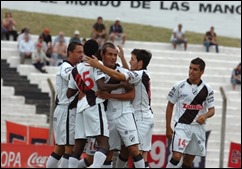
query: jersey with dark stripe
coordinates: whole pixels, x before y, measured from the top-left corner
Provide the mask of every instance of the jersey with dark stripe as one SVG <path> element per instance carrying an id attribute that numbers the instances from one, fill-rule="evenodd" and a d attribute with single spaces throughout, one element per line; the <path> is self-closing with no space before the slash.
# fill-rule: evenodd
<path id="1" fill-rule="evenodd" d="M 95 105 L 99 103 L 104 102 L 104 100 L 99 98 L 95 96 L 95 93 L 98 89 L 97 83 L 96 81 L 102 78 L 105 78 L 105 74 L 98 69 L 92 67 L 86 63 L 82 62 L 83 63 L 79 63 L 72 71 L 69 82 L 68 87 L 72 89 L 77 89 L 82 92 L 85 93 L 86 96 L 82 99 L 78 101 L 78 104 L 82 106 L 81 110 L 91 106 Z"/>
<path id="2" fill-rule="evenodd" d="M 167 100 L 176 105 L 174 121 L 176 122 L 188 124 L 195 123 L 196 117 L 205 113 L 208 111 L 208 108 L 214 107 L 214 93 L 211 87 L 201 80 L 199 84 L 197 85 L 191 84 L 188 80 L 184 80 L 174 85 L 167 97 Z"/>

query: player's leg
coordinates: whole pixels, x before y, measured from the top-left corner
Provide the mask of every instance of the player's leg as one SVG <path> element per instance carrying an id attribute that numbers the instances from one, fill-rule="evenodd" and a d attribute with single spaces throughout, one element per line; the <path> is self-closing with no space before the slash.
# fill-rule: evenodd
<path id="1" fill-rule="evenodd" d="M 94 155 L 93 164 L 89 167 L 92 168 L 100 168 L 103 164 L 106 158 L 106 155 L 109 149 L 109 132 L 107 118 L 103 103 L 99 103 L 98 105 L 95 105 L 85 110 L 84 115 L 84 124 L 86 129 L 86 136 L 89 137 L 95 137 L 97 142 L 98 146 L 97 150 Z"/>
<path id="2" fill-rule="evenodd" d="M 195 157 L 196 156 L 192 155 L 186 154 L 185 156 L 184 154 L 183 161 L 182 168 L 192 168 L 192 163 Z"/>

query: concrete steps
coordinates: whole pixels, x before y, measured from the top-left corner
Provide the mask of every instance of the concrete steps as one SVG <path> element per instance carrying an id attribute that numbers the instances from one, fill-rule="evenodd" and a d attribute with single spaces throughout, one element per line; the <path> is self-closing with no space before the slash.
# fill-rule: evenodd
<path id="1" fill-rule="evenodd" d="M 203 45 L 196 45 L 188 44 L 188 51 L 183 51 L 183 46 L 178 46 L 177 50 L 173 50 L 171 43 L 142 42 L 132 41 L 127 41 L 124 47 L 124 51 L 127 62 L 130 60 L 131 52 L 134 48 L 143 48 L 152 51 L 152 59 L 148 68 L 151 76 L 151 84 L 152 108 L 154 112 L 155 119 L 154 134 L 165 134 L 165 113 L 167 101 L 166 98 L 173 85 L 179 81 L 188 78 L 189 65 L 192 58 L 199 57 L 205 60 L 206 64 L 205 72 L 202 79 L 209 84 L 214 89 L 216 102 L 216 112 L 213 118 L 208 119 L 206 128 L 211 131 L 208 142 L 206 163 L 206 167 L 217 168 L 219 167 L 219 155 L 221 130 L 222 108 L 222 99 L 219 88 L 222 86 L 225 90 L 226 94 L 228 98 L 227 105 L 226 130 L 224 160 L 224 167 L 227 167 L 229 147 L 231 141 L 241 143 L 241 87 L 239 87 L 234 91 L 231 90 L 230 79 L 231 73 L 233 69 L 241 60 L 241 48 L 232 48 L 220 46 L 220 53 L 215 53 L 213 47 L 210 53 L 206 53 Z M 1 41 L 2 51 L 3 49 L 2 55 L 9 54 L 5 56 L 11 64 L 10 65 L 17 68 L 18 72 L 23 75 L 27 75 L 31 83 L 38 84 L 39 88 L 43 91 L 49 92 L 49 87 L 46 80 L 49 77 L 55 86 L 55 74 L 57 70 L 57 67 L 46 66 L 46 68 L 49 73 L 44 75 L 40 73 L 31 65 L 20 65 L 16 54 L 16 44 L 12 42 Z"/>

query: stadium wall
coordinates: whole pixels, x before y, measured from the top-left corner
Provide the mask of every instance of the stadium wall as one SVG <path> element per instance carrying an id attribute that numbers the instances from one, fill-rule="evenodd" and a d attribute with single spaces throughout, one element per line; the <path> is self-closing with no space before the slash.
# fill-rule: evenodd
<path id="1" fill-rule="evenodd" d="M 99 16 L 102 16 L 106 20 L 114 20 L 118 17 L 125 22 L 149 25 L 168 28 L 172 29 L 180 23 L 182 23 L 185 30 L 201 33 L 207 32 L 211 26 L 215 26 L 216 33 L 221 36 L 237 38 L 241 39 L 241 1 L 1 1 L 1 8 L 20 10 L 26 11 L 60 15 L 65 16 L 80 17 L 84 18 L 95 19 Z"/>

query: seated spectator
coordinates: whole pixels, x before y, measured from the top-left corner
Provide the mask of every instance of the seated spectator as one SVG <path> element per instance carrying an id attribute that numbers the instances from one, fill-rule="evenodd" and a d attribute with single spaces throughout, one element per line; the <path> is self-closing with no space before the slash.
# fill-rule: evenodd
<path id="1" fill-rule="evenodd" d="M 64 39 L 63 38 L 59 38 L 59 43 L 58 41 L 54 47 L 52 57 L 54 60 L 54 65 L 57 66 L 59 65 L 59 60 L 63 60 L 66 59 L 67 55 L 67 46 L 64 42 Z"/>
<path id="2" fill-rule="evenodd" d="M 236 88 L 236 85 L 241 85 L 241 63 L 239 63 L 237 67 L 233 69 L 231 78 L 231 82 L 233 90 L 237 89 Z"/>
<path id="3" fill-rule="evenodd" d="M 81 43 L 81 41 L 79 35 L 80 37 L 79 33 L 80 34 L 78 30 L 77 29 L 74 33 L 74 36 L 70 39 L 69 43 L 74 42 L 76 42 Z"/>
<path id="4" fill-rule="evenodd" d="M 7 40 L 10 40 L 10 35 L 14 35 L 13 36 L 14 41 L 17 41 L 18 34 L 16 30 L 16 22 L 14 18 L 13 17 L 11 12 L 7 12 L 5 15 L 5 18 L 3 18 L 3 26 L 2 24 L 4 31 L 5 29 L 5 35 Z"/>
<path id="5" fill-rule="evenodd" d="M 42 44 L 41 43 L 37 43 L 36 47 L 37 47 L 35 51 L 33 52 L 31 58 L 32 56 L 32 62 L 36 69 L 37 69 L 41 72 L 43 73 L 47 73 L 47 72 L 44 68 L 45 64 L 45 60 L 46 61 L 52 62 L 52 60 L 46 56 L 46 55 L 41 48 L 42 48 Z"/>
<path id="6" fill-rule="evenodd" d="M 181 44 L 184 43 L 184 50 L 188 49 L 187 48 L 187 39 L 185 37 L 185 32 L 182 28 L 182 24 L 180 24 L 179 23 L 178 28 L 174 28 L 171 38 L 171 42 L 173 45 L 174 49 L 176 49 L 177 44 Z"/>
<path id="7" fill-rule="evenodd" d="M 21 40 L 19 44 L 20 58 L 20 63 L 23 64 L 24 64 L 25 60 L 25 58 L 30 58 L 31 60 L 31 56 L 35 49 L 33 41 L 29 39 L 29 35 L 27 34 L 25 34 L 24 39 L 25 40 Z"/>
<path id="8" fill-rule="evenodd" d="M 126 35 L 123 30 L 123 28 L 120 23 L 120 19 L 118 18 L 117 17 L 114 24 L 110 26 L 109 37 L 112 43 L 114 43 L 115 38 L 122 38 L 122 44 L 124 45 L 126 39 Z"/>
<path id="9" fill-rule="evenodd" d="M 215 32 L 214 33 L 214 29 L 213 25 L 210 29 L 210 31 L 207 31 L 204 37 L 204 45 L 206 48 L 206 52 L 210 52 L 209 51 L 210 46 L 215 45 L 216 49 L 216 52 L 219 53 L 218 45 L 217 36 Z"/>
<path id="10" fill-rule="evenodd" d="M 25 34 L 27 34 L 29 35 L 29 39 L 32 40 L 32 37 L 30 33 L 30 29 L 26 27 L 22 29 L 20 34 L 19 35 L 17 39 L 18 45 L 19 46 L 20 41 L 23 40 L 24 40 L 24 39 Z"/>
<path id="11" fill-rule="evenodd" d="M 47 45 L 46 57 L 47 56 L 49 58 L 51 58 L 53 50 L 52 41 L 52 37 L 50 33 L 50 30 L 47 28 L 46 27 L 41 35 L 43 36 L 44 43 L 45 41 Z M 47 65 L 49 65 L 48 61 L 46 64 Z"/>
<path id="12" fill-rule="evenodd" d="M 55 37 L 53 46 L 55 46 L 56 43 L 59 42 L 59 39 L 62 39 L 65 44 L 67 43 L 67 40 L 66 40 L 64 32 L 60 31 L 58 35 L 58 36 Z"/>
<path id="13" fill-rule="evenodd" d="M 41 45 L 41 49 L 46 55 L 48 47 L 47 46 L 46 41 L 45 43 L 44 38 L 42 34 L 40 35 L 39 36 L 39 37 L 35 43 L 35 49 L 37 49 L 37 45 Z"/>
<path id="14" fill-rule="evenodd" d="M 103 18 L 99 16 L 97 19 L 97 21 L 93 26 L 91 35 L 92 39 L 96 40 L 98 42 L 99 46 L 101 46 L 103 39 L 105 44 L 105 41 L 106 43 L 108 37 L 107 36 L 106 28 L 104 24 L 103 23 Z"/>
<path id="15" fill-rule="evenodd" d="M 5 40 L 6 39 L 6 35 L 5 35 L 7 31 L 3 26 L 3 23 L 1 18 L 1 40 Z"/>
<path id="16" fill-rule="evenodd" d="M 86 43 L 87 39 L 85 38 L 83 38 L 81 44 L 84 45 Z"/>

